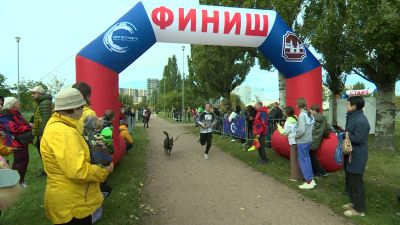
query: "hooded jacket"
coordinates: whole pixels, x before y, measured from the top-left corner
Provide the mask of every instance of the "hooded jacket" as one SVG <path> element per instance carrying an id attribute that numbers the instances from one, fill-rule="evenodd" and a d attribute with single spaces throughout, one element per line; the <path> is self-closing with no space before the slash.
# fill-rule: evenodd
<path id="1" fill-rule="evenodd" d="M 298 118 L 298 124 L 296 133 L 296 140 L 297 144 L 301 144 L 310 143 L 312 142 L 312 136 L 313 126 L 315 122 L 314 116 L 313 115 L 309 116 L 306 110 L 301 110 L 300 114 Z"/>
<path id="2" fill-rule="evenodd" d="M 263 107 L 257 110 L 257 114 L 254 120 L 254 126 L 253 131 L 255 135 L 261 135 L 265 136 L 267 133 L 267 129 L 268 115 L 269 111 L 264 105 Z"/>
<path id="3" fill-rule="evenodd" d="M 14 136 L 16 136 L 32 129 L 29 124 L 23 117 L 19 111 L 17 111 L 9 109 L 5 109 L 0 112 L 0 129 L 12 134 Z M 24 145 L 20 145 L 13 137 L 7 134 L 6 135 L 4 142 L 4 146 L 5 145 L 9 147 L 23 147 L 28 146 L 28 144 Z"/>
<path id="4" fill-rule="evenodd" d="M 43 134 L 40 145 L 45 172 L 47 173 L 47 182 L 45 194 L 45 209 L 47 218 L 55 224 L 63 224 L 68 222 L 74 218 L 84 218 L 92 214 L 99 208 L 103 201 L 103 196 L 100 189 L 100 183 L 105 181 L 108 174 L 107 169 L 91 164 L 90 152 L 87 144 L 76 128 L 77 120 L 54 113 L 48 122 Z"/>
<path id="5" fill-rule="evenodd" d="M 310 150 L 317 150 L 319 147 L 322 141 L 324 130 L 325 132 L 325 126 L 326 122 L 324 116 L 320 113 L 318 113 L 314 115 L 314 117 L 315 121 L 314 126 L 312 133 L 312 144 Z"/>
<path id="6" fill-rule="evenodd" d="M 296 135 L 297 119 L 296 119 L 292 117 L 288 117 L 287 121 L 286 121 L 283 129 L 280 125 L 278 125 L 278 129 L 281 134 L 285 136 L 288 136 L 289 145 L 295 145 L 296 143 L 296 139 L 295 141 Z"/>
<path id="7" fill-rule="evenodd" d="M 128 142 L 132 144 L 133 142 L 133 141 L 130 134 L 129 135 L 128 128 L 124 125 L 123 125 L 119 127 L 120 135 Z"/>
<path id="8" fill-rule="evenodd" d="M 76 127 L 79 133 L 80 134 L 82 135 L 83 134 L 83 130 L 84 126 L 83 119 L 88 115 L 97 116 L 95 112 L 92 110 L 91 110 L 90 106 L 84 106 L 83 111 L 82 117 L 81 117 L 76 125 Z"/>
<path id="9" fill-rule="evenodd" d="M 44 129 L 47 123 L 51 116 L 52 112 L 52 96 L 49 94 L 45 93 L 33 102 L 33 108 L 36 109 L 34 115 L 34 122 L 35 126 L 33 130 L 33 135 L 36 136 L 42 136 L 43 134 Z"/>
<path id="10" fill-rule="evenodd" d="M 11 148 L 4 145 L 3 142 L 4 144 L 4 140 L 1 136 L 0 138 L 0 156 L 6 156 L 11 154 L 12 153 L 12 149 Z"/>

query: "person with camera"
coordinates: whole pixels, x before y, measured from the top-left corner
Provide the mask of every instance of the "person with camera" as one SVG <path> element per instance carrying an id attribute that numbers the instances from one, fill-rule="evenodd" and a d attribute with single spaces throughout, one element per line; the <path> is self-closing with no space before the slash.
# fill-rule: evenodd
<path id="1" fill-rule="evenodd" d="M 52 114 L 52 96 L 45 91 L 41 86 L 36 86 L 30 90 L 31 96 L 34 100 L 33 107 L 35 109 L 34 113 L 29 122 L 35 124 L 35 128 L 32 130 L 33 134 L 37 139 L 37 142 L 34 144 L 38 151 L 40 157 L 41 157 L 40 148 L 40 141 L 45 127 Z M 45 170 L 42 170 L 36 177 L 46 176 Z"/>
<path id="2" fill-rule="evenodd" d="M 13 97 L 5 97 L 4 100 L 4 105 L 0 114 L 0 129 L 5 133 L 4 144 L 9 147 L 14 148 L 19 148 L 18 150 L 13 152 L 14 158 L 12 169 L 17 170 L 20 176 L 20 184 L 24 187 L 28 186 L 24 179 L 28 166 L 29 160 L 28 144 L 31 143 L 34 137 L 32 134 L 32 129 L 36 126 L 32 123 L 28 123 L 24 118 L 19 111 L 20 105 L 17 99 Z"/>

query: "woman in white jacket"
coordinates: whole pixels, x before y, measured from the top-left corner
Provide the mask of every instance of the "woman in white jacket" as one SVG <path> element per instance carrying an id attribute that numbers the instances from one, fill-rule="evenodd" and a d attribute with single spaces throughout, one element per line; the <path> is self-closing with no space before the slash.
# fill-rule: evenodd
<path id="1" fill-rule="evenodd" d="M 234 109 L 234 111 L 232 111 L 229 117 L 229 122 L 232 123 L 232 121 L 235 117 L 236 119 L 239 114 L 240 116 L 241 107 L 238 105 L 236 105 Z M 236 140 L 235 136 L 231 141 L 236 141 Z"/>
<path id="2" fill-rule="evenodd" d="M 287 120 L 285 123 L 284 128 L 281 127 L 279 123 L 276 123 L 279 131 L 282 135 L 287 136 L 288 136 L 288 139 L 290 147 L 290 155 L 291 173 L 291 177 L 290 181 L 298 181 L 303 179 L 303 175 L 301 170 L 300 167 L 298 159 L 298 151 L 296 141 L 295 139 L 296 135 L 296 131 L 297 117 L 295 116 L 295 112 L 294 108 L 289 106 L 288 108 L 287 106 L 284 113 L 287 118 Z"/>

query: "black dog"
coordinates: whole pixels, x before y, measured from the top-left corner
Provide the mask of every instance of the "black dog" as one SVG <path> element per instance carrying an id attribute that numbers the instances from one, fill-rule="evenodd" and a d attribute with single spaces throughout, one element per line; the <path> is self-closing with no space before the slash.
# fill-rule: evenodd
<path id="1" fill-rule="evenodd" d="M 162 131 L 165 133 L 166 137 L 166 139 L 164 141 L 164 149 L 167 156 L 169 156 L 172 150 L 173 146 L 173 140 L 172 136 L 170 139 L 168 133 L 166 131 Z"/>

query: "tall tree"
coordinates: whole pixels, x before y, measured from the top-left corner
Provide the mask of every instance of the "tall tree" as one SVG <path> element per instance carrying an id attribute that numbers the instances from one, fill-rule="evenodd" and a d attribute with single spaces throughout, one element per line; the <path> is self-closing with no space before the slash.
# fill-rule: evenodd
<path id="1" fill-rule="evenodd" d="M 160 92 L 164 93 L 164 78 L 165 80 L 165 92 L 167 93 L 171 91 L 175 91 L 179 92 L 181 91 L 182 83 L 181 74 L 178 69 L 177 60 L 175 55 L 171 56 L 173 57 L 168 58 L 168 62 L 167 63 L 164 67 L 163 73 L 163 77 L 160 81 Z"/>
<path id="2" fill-rule="evenodd" d="M 11 96 L 10 87 L 5 82 L 7 78 L 2 74 L 0 72 L 0 96 L 6 97 Z"/>
<path id="3" fill-rule="evenodd" d="M 361 90 L 366 89 L 365 83 L 358 81 L 355 85 L 354 84 L 352 89 L 355 90 Z"/>
<path id="4" fill-rule="evenodd" d="M 318 53 L 322 55 L 321 63 L 326 72 L 325 76 L 326 78 L 324 84 L 330 89 L 333 102 L 333 124 L 337 124 L 337 104 L 336 99 L 342 95 L 345 87 L 345 82 L 347 77 L 346 73 L 350 72 L 350 70 L 346 70 L 344 65 L 348 56 L 347 49 L 347 42 L 344 34 L 346 19 L 346 5 L 345 0 L 336 0 L 332 1 L 328 0 L 308 0 L 304 3 L 305 8 L 303 16 L 303 24 L 298 24 L 296 25 L 299 36 L 304 40 L 306 44 L 311 44 Z"/>
<path id="5" fill-rule="evenodd" d="M 133 105 L 133 101 L 131 97 L 132 96 L 130 96 L 127 94 L 119 94 L 119 102 L 122 103 L 127 106 L 131 106 Z"/>
<path id="6" fill-rule="evenodd" d="M 345 32 L 346 39 L 350 42 L 348 50 L 350 57 L 348 61 L 348 66 L 357 74 L 363 78 L 373 83 L 377 86 L 379 93 L 377 97 L 377 106 L 376 129 L 373 147 L 386 150 L 395 150 L 395 83 L 400 80 L 400 69 L 399 65 L 400 59 L 400 1 L 372 0 L 367 1 L 347 0 L 347 20 Z"/>
<path id="7" fill-rule="evenodd" d="M 191 51 L 192 63 L 194 70 L 193 81 L 198 85 L 207 86 L 216 93 L 217 93 L 228 101 L 230 100 L 230 93 L 238 86 L 243 83 L 252 66 L 254 66 L 255 58 L 248 53 L 248 48 L 215 46 L 195 45 L 191 45 Z"/>

